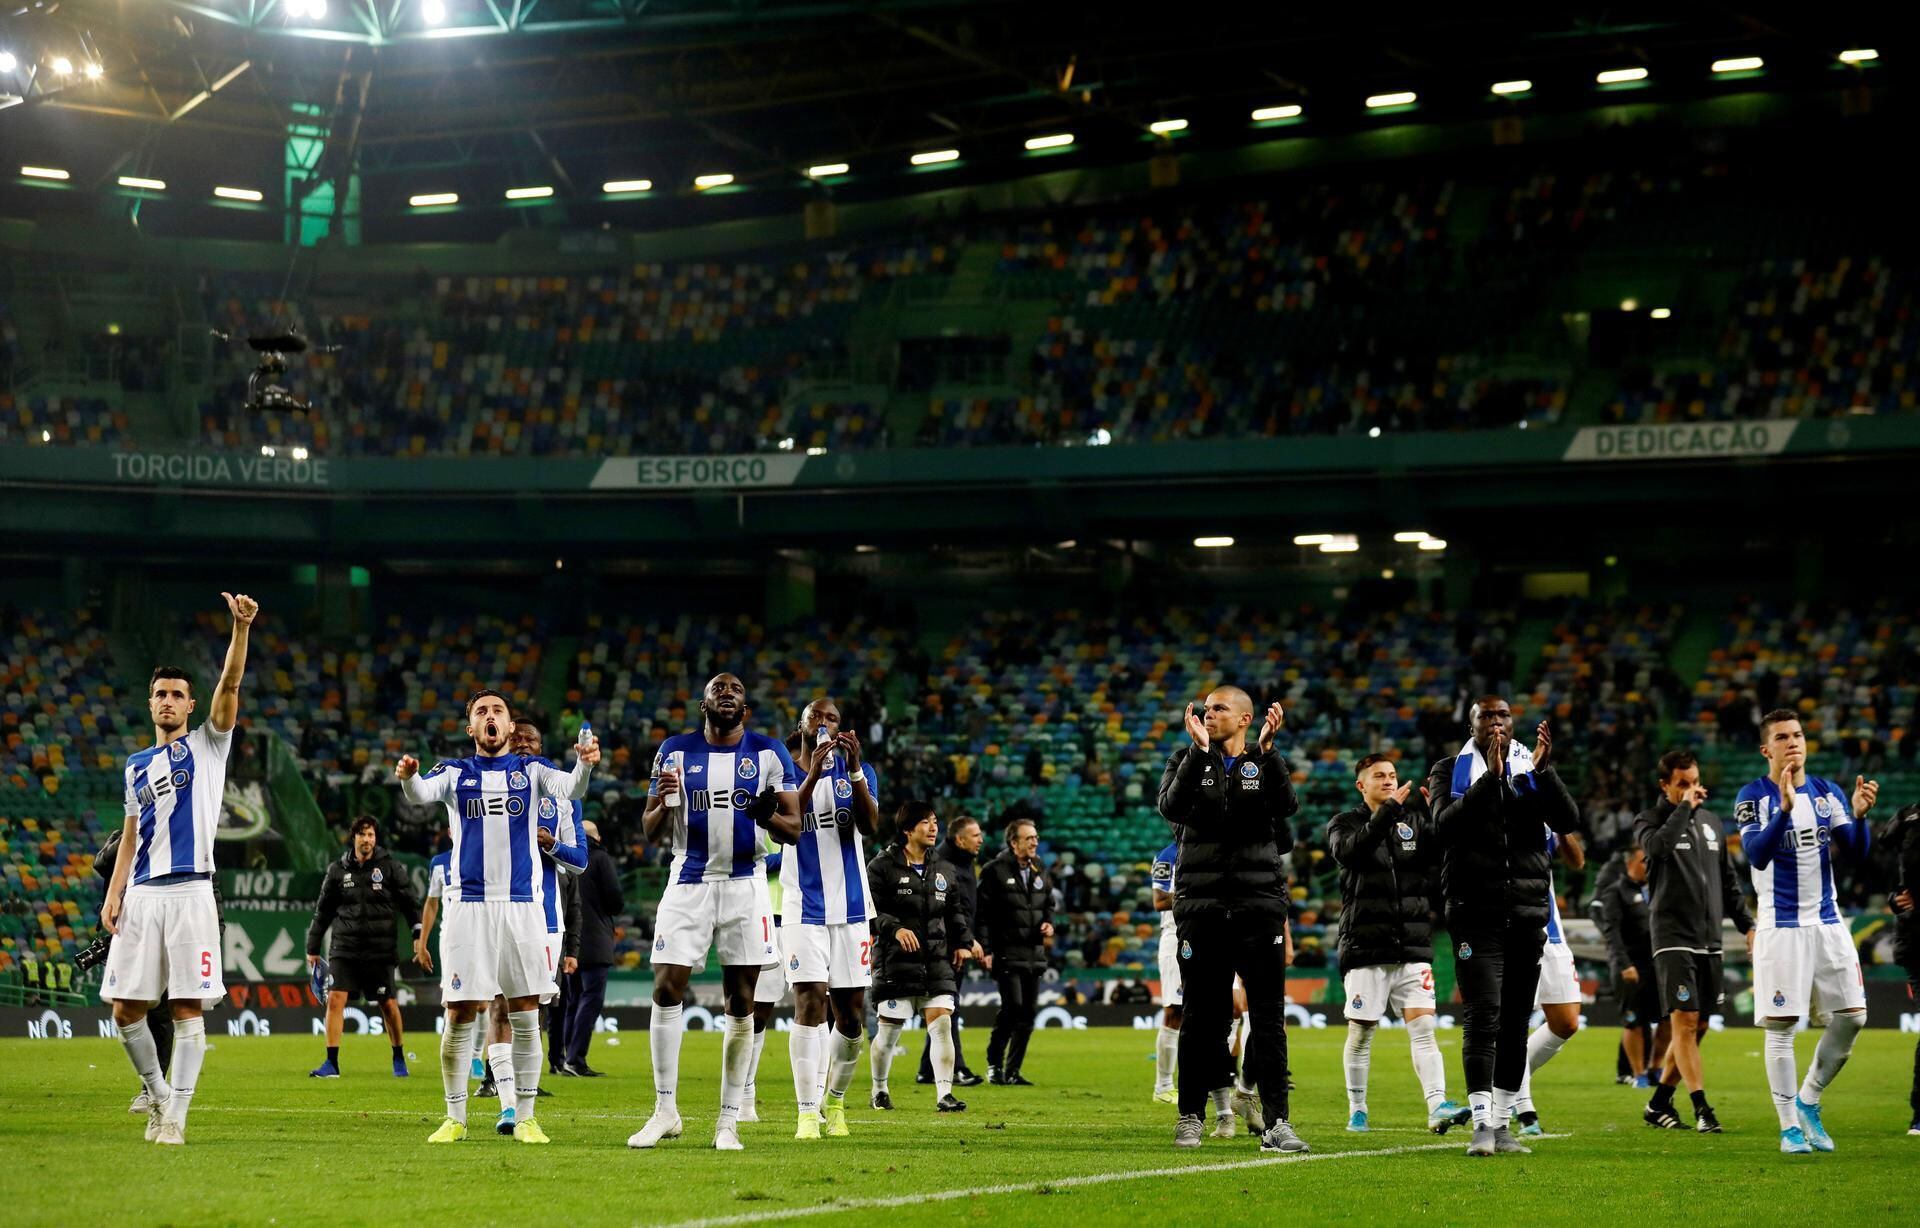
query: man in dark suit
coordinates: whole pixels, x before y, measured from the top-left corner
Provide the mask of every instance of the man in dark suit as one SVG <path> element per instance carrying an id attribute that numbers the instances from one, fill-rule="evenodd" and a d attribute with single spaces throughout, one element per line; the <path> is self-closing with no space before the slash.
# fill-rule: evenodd
<path id="1" fill-rule="evenodd" d="M 589 820 L 582 825 L 588 841 L 588 862 L 579 883 L 581 929 L 577 971 L 573 975 L 573 999 L 566 1029 L 567 1057 L 563 1071 L 572 1076 L 595 1077 L 601 1074 L 587 1065 L 587 1053 L 595 1024 L 604 1003 L 608 973 L 614 958 L 614 920 L 625 909 L 620 879 L 612 859 L 600 841 L 597 824 Z"/>

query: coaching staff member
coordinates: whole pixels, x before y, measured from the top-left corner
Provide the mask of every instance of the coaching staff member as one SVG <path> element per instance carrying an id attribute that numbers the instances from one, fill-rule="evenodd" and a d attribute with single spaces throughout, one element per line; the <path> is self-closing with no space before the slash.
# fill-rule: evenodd
<path id="1" fill-rule="evenodd" d="M 934 850 L 934 857 L 949 864 L 954 870 L 954 894 L 959 898 L 970 927 L 976 914 L 978 885 L 976 859 L 984 838 L 979 819 L 964 814 L 951 824 L 946 839 Z M 954 1056 L 954 1085 L 965 1087 L 977 1086 L 985 1081 L 967 1065 L 963 1049 L 961 1020 L 957 1010 L 951 1015 Z M 934 1083 L 931 1036 L 924 1043 L 917 1083 L 930 1085 Z"/>
<path id="2" fill-rule="evenodd" d="M 1253 1046 L 1251 1075 L 1264 1105 L 1262 1151 L 1304 1152 L 1308 1147 L 1289 1125 L 1284 994 L 1289 894 L 1281 854 L 1294 843 L 1288 819 L 1299 810 L 1286 761 L 1272 747 L 1284 719 L 1278 703 L 1268 708 L 1255 748 L 1246 746 L 1254 711 L 1248 694 L 1226 685 L 1207 695 L 1202 714 L 1188 707 L 1185 722 L 1191 745 L 1176 750 L 1166 765 L 1158 796 L 1159 813 L 1171 824 L 1179 850 L 1175 874 L 1174 907 L 1185 1008 L 1178 1055 L 1180 1079 L 1176 1147 L 1199 1147 L 1209 1090 L 1231 1083 L 1231 1065 L 1223 1042 L 1232 1021 L 1233 978 L 1237 973 L 1244 984 Z"/>
<path id="3" fill-rule="evenodd" d="M 1002 1000 L 988 1046 L 989 1084 L 1031 1086 L 1021 1070 L 1036 1016 L 1039 979 L 1048 966 L 1047 949 L 1053 937 L 1051 885 L 1037 855 L 1037 826 L 1029 819 L 1017 819 L 1007 827 L 1007 849 L 980 869 L 976 901 L 975 932 L 986 953 L 985 963 L 999 990 Z"/>
<path id="4" fill-rule="evenodd" d="M 1533 752 L 1513 740 L 1513 716 L 1507 700 L 1490 694 L 1471 708 L 1472 736 L 1458 754 L 1438 761 L 1429 773 L 1428 793 L 1443 854 L 1442 877 L 1450 937 L 1455 942 L 1457 978 L 1465 1008 L 1463 1063 L 1474 1125 L 1468 1156 L 1528 1151 L 1511 1136 L 1507 1120 L 1527 1066 L 1528 1025 L 1533 1011 L 1551 889 L 1548 830 L 1561 834 L 1575 828 L 1578 808 L 1551 763 L 1552 741 L 1548 723 L 1539 723 Z"/>
<path id="5" fill-rule="evenodd" d="M 1899 811 L 1889 825 L 1883 840 L 1896 858 L 1898 888 L 1890 901 L 1896 915 L 1895 956 L 1907 975 L 1910 1000 L 1920 1000 L 1920 805 L 1910 805 Z M 1920 1135 L 1920 1042 L 1915 1049 L 1910 1104 L 1913 1115 L 1908 1135 Z"/>
<path id="6" fill-rule="evenodd" d="M 338 1056 L 344 1008 L 353 995 L 380 1008 L 392 1047 L 392 1070 L 394 1077 L 407 1077 L 400 1010 L 393 997 L 396 917 L 404 919 L 418 938 L 422 911 L 406 869 L 377 843 L 377 827 L 372 817 L 362 816 L 352 823 L 349 848 L 329 866 L 305 943 L 310 967 L 321 960 L 323 937 L 332 930 L 326 1010 L 327 1057 L 321 1066 L 310 1072 L 311 1077 L 339 1077 Z"/>
<path id="7" fill-rule="evenodd" d="M 1643 1116 L 1649 1125 L 1668 1129 L 1678 1125 L 1672 1101 L 1677 1082 L 1686 1079 L 1699 1133 L 1716 1133 L 1722 1130 L 1704 1092 L 1704 1069 L 1700 1048 L 1710 1016 L 1723 1000 L 1723 919 L 1731 919 L 1751 950 L 1754 933 L 1741 882 L 1726 851 L 1721 819 L 1704 808 L 1707 795 L 1694 754 L 1679 749 L 1663 755 L 1657 767 L 1661 801 L 1635 818 L 1634 836 L 1647 855 L 1652 949 L 1662 1007 L 1672 1022 L 1671 1060 Z"/>
<path id="8" fill-rule="evenodd" d="M 597 824 L 590 820 L 581 825 L 588 844 L 588 864 L 579 877 L 579 937 L 576 971 L 570 974 L 571 996 L 566 1024 L 566 1057 L 562 1072 L 570 1076 L 596 1077 L 601 1073 L 588 1065 L 587 1054 L 597 1021 L 604 1004 L 609 971 L 615 956 L 615 920 L 626 908 L 618 870 L 602 842 Z"/>

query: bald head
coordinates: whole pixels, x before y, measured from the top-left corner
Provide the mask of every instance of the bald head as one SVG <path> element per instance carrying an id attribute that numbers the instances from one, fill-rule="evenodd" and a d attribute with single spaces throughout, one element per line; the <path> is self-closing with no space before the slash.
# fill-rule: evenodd
<path id="1" fill-rule="evenodd" d="M 1207 700 L 1210 709 L 1216 700 L 1227 704 L 1233 712 L 1250 716 L 1254 710 L 1251 698 L 1244 690 L 1236 686 L 1221 686 L 1210 693 Z"/>
<path id="2" fill-rule="evenodd" d="M 1216 745 L 1235 747 L 1225 753 L 1238 754 L 1253 718 L 1253 705 L 1249 694 L 1237 686 L 1225 685 L 1214 689 L 1206 696 L 1202 717 L 1210 742 Z"/>
<path id="3" fill-rule="evenodd" d="M 723 736 L 731 733 L 743 723 L 747 710 L 745 686 L 741 679 L 729 673 L 716 674 L 705 686 L 700 706 L 708 730 Z"/>

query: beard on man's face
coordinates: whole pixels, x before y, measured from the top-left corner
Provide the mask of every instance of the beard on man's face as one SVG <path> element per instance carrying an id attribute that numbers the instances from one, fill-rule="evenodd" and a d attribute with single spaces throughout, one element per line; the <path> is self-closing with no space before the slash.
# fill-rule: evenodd
<path id="1" fill-rule="evenodd" d="M 729 732 L 740 725 L 744 718 L 744 706 L 736 703 L 731 705 L 729 709 L 723 709 L 716 703 L 712 704 L 702 701 L 701 708 L 705 720 L 721 732 Z"/>

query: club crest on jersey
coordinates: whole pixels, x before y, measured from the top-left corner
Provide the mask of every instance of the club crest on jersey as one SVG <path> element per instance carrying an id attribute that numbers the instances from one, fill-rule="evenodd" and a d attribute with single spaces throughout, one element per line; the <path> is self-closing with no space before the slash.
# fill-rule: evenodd
<path id="1" fill-rule="evenodd" d="M 1676 996 L 1677 1000 L 1684 1003 L 1691 999 L 1691 990 L 1686 986 L 1682 985 L 1677 989 Z"/>
<path id="2" fill-rule="evenodd" d="M 843 800 L 851 798 L 852 789 L 851 782 L 846 779 L 840 779 L 835 782 L 834 790 L 837 797 Z"/>
<path id="3" fill-rule="evenodd" d="M 1637 1015 L 1635 1011 L 1630 1010 L 1625 1013 L 1624 1019 L 1626 1023 L 1631 1024 L 1637 1023 Z"/>
<path id="4" fill-rule="evenodd" d="M 383 871 L 380 867 L 376 866 L 371 872 L 370 878 L 371 882 L 377 885 L 384 881 Z"/>
<path id="5" fill-rule="evenodd" d="M 1410 824 L 1405 822 L 1401 822 L 1396 825 L 1395 831 L 1399 838 L 1404 841 L 1411 841 L 1414 837 L 1414 832 Z"/>
<path id="6" fill-rule="evenodd" d="M 1830 820 L 1836 817 L 1838 808 L 1832 798 L 1822 795 L 1815 799 L 1814 808 L 1817 815 Z"/>
<path id="7" fill-rule="evenodd" d="M 451 985 L 453 989 L 457 990 L 462 987 L 461 977 L 456 973 L 451 978 Z"/>
<path id="8" fill-rule="evenodd" d="M 1183 940 L 1181 945 L 1180 952 L 1181 958 L 1191 960 L 1193 952 L 1190 941 Z"/>
<path id="9" fill-rule="evenodd" d="M 1458 948 L 1458 957 L 1462 959 L 1468 959 L 1472 957 L 1472 949 L 1470 943 L 1462 942 Z"/>
<path id="10" fill-rule="evenodd" d="M 528 787 L 528 778 L 524 772 L 516 770 L 509 775 L 508 783 L 513 790 L 521 790 Z"/>
<path id="11" fill-rule="evenodd" d="M 540 803 L 539 812 L 541 818 L 550 820 L 556 817 L 557 807 L 553 798 L 543 797 Z"/>
<path id="12" fill-rule="evenodd" d="M 1253 779 L 1259 777 L 1260 769 L 1258 764 L 1252 761 L 1242 762 L 1240 769 L 1240 773 L 1244 778 Z"/>
<path id="13" fill-rule="evenodd" d="M 182 762 L 187 758 L 188 750 L 186 743 L 182 740 L 173 742 L 169 749 L 169 757 L 176 762 Z"/>
<path id="14" fill-rule="evenodd" d="M 654 946 L 654 951 L 664 951 L 666 948 L 666 939 L 663 937 L 658 937 Z"/>
<path id="15" fill-rule="evenodd" d="M 736 771 L 737 777 L 750 780 L 758 776 L 758 765 L 752 757 L 744 757 L 737 760 Z"/>
<path id="16" fill-rule="evenodd" d="M 1776 1007 L 1784 1007 L 1786 1004 L 1786 999 L 1783 991 L 1777 989 L 1772 1000 L 1772 1004 Z"/>
<path id="17" fill-rule="evenodd" d="M 948 881 L 943 873 L 936 872 L 934 876 L 934 885 L 937 892 L 945 892 L 948 888 Z"/>
<path id="18" fill-rule="evenodd" d="M 800 965 L 797 955 L 790 957 L 789 964 L 789 969 L 797 972 Z"/>
<path id="19" fill-rule="evenodd" d="M 1356 1010 L 1364 1008 L 1363 999 L 1361 995 L 1355 994 L 1351 1000 L 1351 1007 Z"/>

